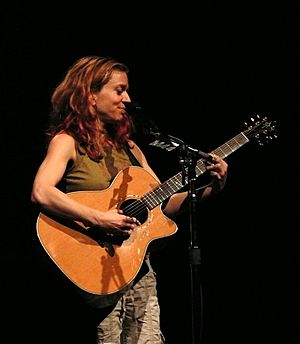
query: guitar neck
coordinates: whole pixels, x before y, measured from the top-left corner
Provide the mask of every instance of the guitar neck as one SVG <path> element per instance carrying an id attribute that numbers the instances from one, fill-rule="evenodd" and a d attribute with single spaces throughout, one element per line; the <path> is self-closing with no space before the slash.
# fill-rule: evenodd
<path id="1" fill-rule="evenodd" d="M 177 192 L 184 187 L 189 182 L 187 177 L 183 181 L 183 176 L 182 172 L 177 173 L 177 174 L 158 186 L 153 190 L 144 195 L 141 200 L 149 209 L 153 209 L 164 201 L 172 195 Z M 211 152 L 219 156 L 223 159 L 225 158 L 248 142 L 250 141 L 245 134 L 242 132 L 237 135 Z M 195 170 L 196 174 L 196 178 L 206 172 L 206 165 L 204 159 L 199 159 L 196 164 Z M 188 177 L 188 171 L 185 172 Z"/>

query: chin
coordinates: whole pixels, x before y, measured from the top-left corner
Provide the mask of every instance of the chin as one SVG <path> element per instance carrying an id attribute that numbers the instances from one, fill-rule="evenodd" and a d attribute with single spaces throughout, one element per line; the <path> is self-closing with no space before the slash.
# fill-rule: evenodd
<path id="1" fill-rule="evenodd" d="M 122 113 L 121 115 L 116 116 L 115 120 L 117 121 L 121 121 L 124 117 Z"/>
<path id="2" fill-rule="evenodd" d="M 116 117 L 117 117 L 117 120 L 122 120 L 124 118 L 125 114 L 125 112 L 121 111 L 123 112 L 119 113 Z"/>
<path id="3" fill-rule="evenodd" d="M 107 120 L 108 122 L 112 122 L 121 121 L 123 118 L 123 114 L 114 114 L 114 115 L 109 117 Z"/>

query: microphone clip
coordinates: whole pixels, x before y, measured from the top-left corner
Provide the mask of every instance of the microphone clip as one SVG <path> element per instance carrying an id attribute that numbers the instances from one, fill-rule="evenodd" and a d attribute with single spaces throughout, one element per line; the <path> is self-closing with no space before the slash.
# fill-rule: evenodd
<path id="1" fill-rule="evenodd" d="M 150 145 L 164 149 L 168 151 L 172 151 L 180 146 L 181 154 L 185 154 L 191 156 L 195 158 L 200 158 L 205 160 L 206 162 L 211 163 L 213 162 L 213 157 L 209 154 L 202 151 L 198 149 L 193 148 L 187 145 L 180 139 L 171 135 L 161 134 L 163 133 L 150 131 L 148 133 L 155 136 L 156 138 L 152 143 L 151 141 Z"/>
<path id="2" fill-rule="evenodd" d="M 153 135 L 157 138 L 152 142 L 151 141 L 150 145 L 164 149 L 168 151 L 171 151 L 177 148 L 180 144 L 172 140 L 171 140 L 169 135 L 165 135 L 158 132 L 149 131 L 149 134 Z"/>

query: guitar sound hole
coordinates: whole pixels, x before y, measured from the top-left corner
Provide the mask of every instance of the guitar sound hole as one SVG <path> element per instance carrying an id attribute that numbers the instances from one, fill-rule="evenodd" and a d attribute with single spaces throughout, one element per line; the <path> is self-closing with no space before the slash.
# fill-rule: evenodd
<path id="1" fill-rule="evenodd" d="M 142 224 L 147 221 L 148 215 L 148 210 L 146 206 L 140 201 L 135 199 L 130 199 L 123 201 L 119 208 L 123 211 L 125 215 L 129 216 L 134 217 Z"/>

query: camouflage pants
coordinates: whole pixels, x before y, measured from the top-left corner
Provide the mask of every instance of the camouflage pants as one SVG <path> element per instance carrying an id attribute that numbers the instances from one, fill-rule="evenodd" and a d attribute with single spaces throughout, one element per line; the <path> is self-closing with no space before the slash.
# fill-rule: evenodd
<path id="1" fill-rule="evenodd" d="M 161 344 L 165 342 L 160 330 L 160 310 L 157 297 L 156 282 L 156 277 L 154 272 L 151 267 L 148 258 L 145 262 L 150 270 L 140 278 L 121 298 L 110 313 L 97 327 L 97 344 Z"/>

